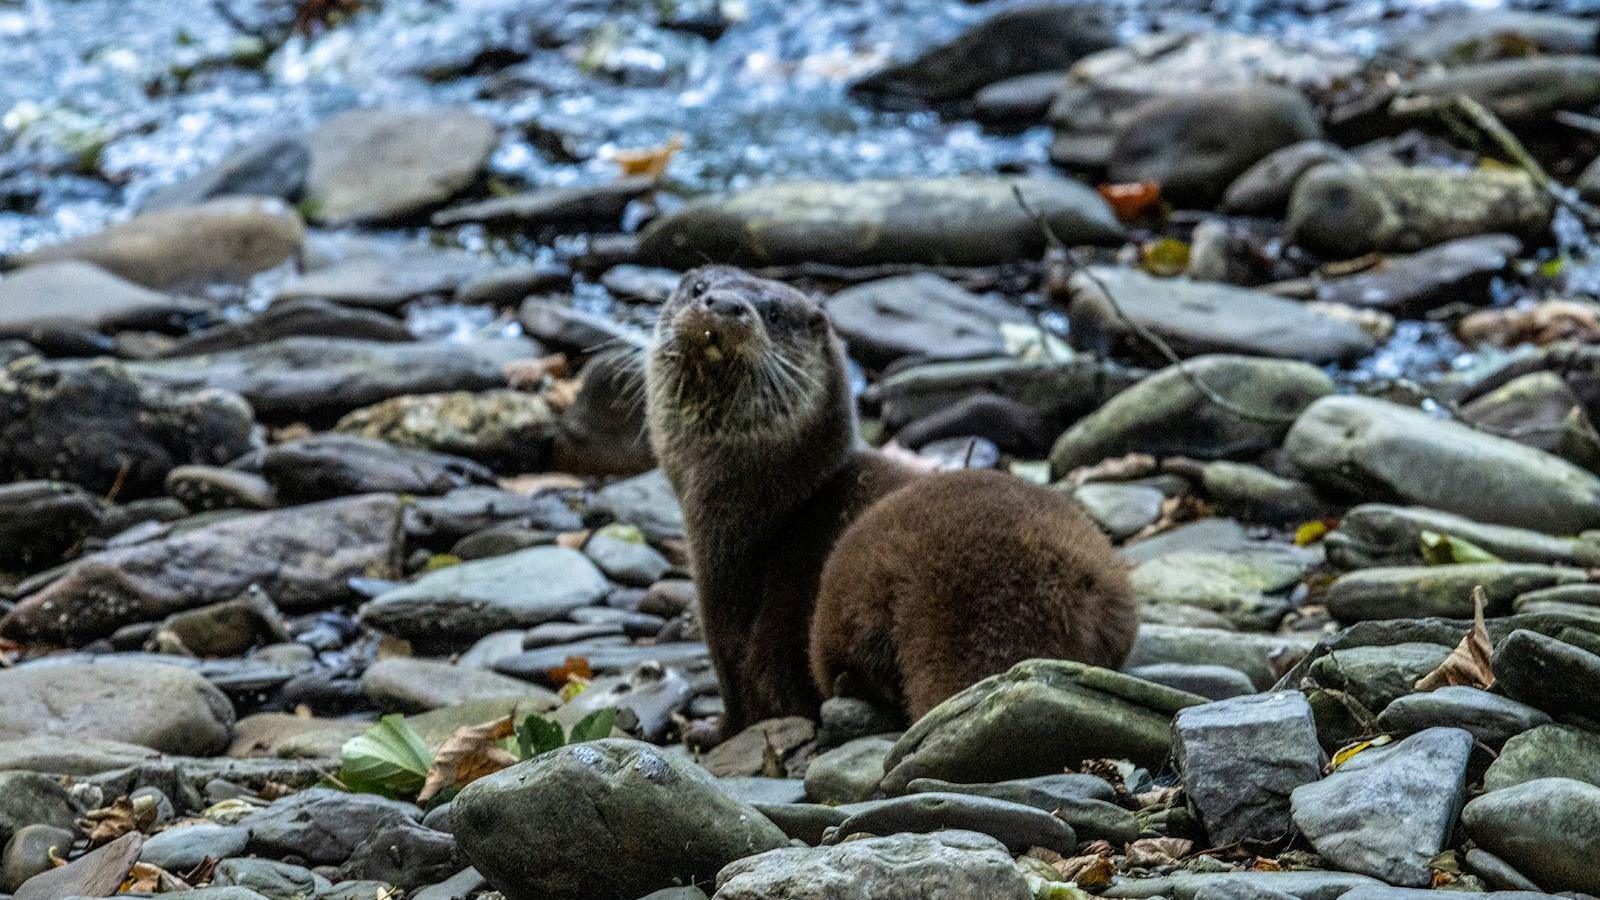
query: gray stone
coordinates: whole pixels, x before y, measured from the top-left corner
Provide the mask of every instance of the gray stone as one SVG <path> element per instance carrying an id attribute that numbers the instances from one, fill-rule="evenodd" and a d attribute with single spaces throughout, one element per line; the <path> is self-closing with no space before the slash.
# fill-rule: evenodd
<path id="1" fill-rule="evenodd" d="M 926 833 L 949 830 L 963 830 L 986 834 L 1000 841 L 1013 853 L 1022 853 L 1033 847 L 1041 847 L 1069 856 L 1077 847 L 1077 840 L 1071 828 L 1055 816 L 1034 807 L 972 794 L 926 792 L 864 804 L 826 837 L 827 844 L 839 843 L 856 834 Z"/>
<path id="2" fill-rule="evenodd" d="M 759 809 L 792 804 L 811 805 L 802 803 L 806 796 L 804 782 L 800 779 L 759 776 L 731 776 L 718 778 L 717 784 L 728 796 Z M 842 813 L 839 820 L 843 819 Z"/>
<path id="3" fill-rule="evenodd" d="M 830 321 L 847 344 L 853 356 L 873 366 L 884 366 L 904 356 L 966 358 L 1004 355 L 1005 343 L 999 327 L 1003 322 L 1029 326 L 1031 321 L 1022 311 L 992 297 L 979 296 L 938 275 L 925 272 L 870 281 L 841 290 L 824 303 Z"/>
<path id="4" fill-rule="evenodd" d="M 1294 525 L 1328 516 L 1331 510 L 1330 504 L 1319 496 L 1310 484 L 1297 479 L 1287 478 L 1254 465 L 1225 461 L 1213 461 L 1200 466 L 1198 470 L 1200 486 L 1207 499 L 1220 511 L 1253 522 L 1281 525 Z"/>
<path id="5" fill-rule="evenodd" d="M 1162 195 L 1177 203 L 1209 207 L 1220 199 L 1234 179 L 1273 151 L 1322 135 L 1317 114 L 1299 91 L 1272 86 L 1187 91 L 1150 99 L 1129 112 L 1114 136 L 1107 178 L 1115 183 L 1153 181 L 1161 185 Z"/>
<path id="6" fill-rule="evenodd" d="M 426 298 L 448 297 L 466 284 L 492 270 L 494 263 L 488 258 L 464 252 L 416 248 L 396 258 L 384 256 L 359 256 L 311 271 L 288 283 L 275 294 L 274 303 L 311 299 L 323 299 L 347 306 L 379 310 L 397 311 L 410 301 Z"/>
<path id="7" fill-rule="evenodd" d="M 325 224 L 389 223 L 411 218 L 452 198 L 476 180 L 499 140 L 494 125 L 488 119 L 465 110 L 447 109 L 407 112 L 368 109 L 347 111 L 323 122 L 305 138 L 312 157 L 306 187 L 307 203 L 314 219 Z"/>
<path id="8" fill-rule="evenodd" d="M 60 562 L 77 548 L 85 538 L 101 531 L 112 512 L 111 503 L 75 485 L 57 481 L 40 480 L 15 482 L 0 486 L 0 566 L 13 567 L 18 571 L 36 571 Z"/>
<path id="9" fill-rule="evenodd" d="M 1431 728 L 1392 745 L 1369 749 L 1348 759 L 1328 778 L 1295 789 L 1291 798 L 1294 821 L 1323 859 L 1342 869 L 1369 874 L 1395 885 L 1420 887 L 1432 885 L 1428 864 L 1448 842 L 1464 800 L 1466 771 L 1474 743 L 1470 733 L 1460 729 Z"/>
<path id="10" fill-rule="evenodd" d="M 1073 490 L 1073 497 L 1108 535 L 1117 540 L 1129 537 L 1159 519 L 1166 495 L 1158 489 L 1142 485 L 1107 483 L 1090 483 Z"/>
<path id="11" fill-rule="evenodd" d="M 1347 570 L 1422 564 L 1422 533 L 1427 531 L 1462 539 L 1508 562 L 1539 563 L 1586 568 L 1600 565 L 1600 545 L 1580 539 L 1555 537 L 1535 531 L 1501 525 L 1486 524 L 1455 514 L 1417 507 L 1405 507 L 1374 503 L 1353 507 L 1342 516 L 1338 527 L 1324 539 L 1329 561 Z"/>
<path id="12" fill-rule="evenodd" d="M 600 496 L 612 509 L 619 521 L 639 527 L 650 540 L 682 539 L 685 535 L 683 514 L 671 485 L 660 469 L 654 469 L 647 473 L 613 483 L 600 490 Z"/>
<path id="13" fill-rule="evenodd" d="M 1272 843 L 1293 832 L 1288 799 L 1295 789 L 1320 778 L 1324 760 L 1311 710 L 1303 695 L 1289 691 L 1235 698 L 1180 710 L 1173 722 L 1174 748 L 1185 791 L 1203 823 L 1214 846 L 1244 841 Z"/>
<path id="14" fill-rule="evenodd" d="M 1341 896 L 1340 900 L 1348 896 L 1352 900 L 1436 900 L 1436 889 L 1406 888 L 1365 885 L 1352 890 Z M 1536 891 L 1486 891 L 1475 895 L 1490 900 L 1540 900 L 1551 895 Z"/>
<path id="15" fill-rule="evenodd" d="M 526 682 L 481 669 L 424 659 L 393 657 L 375 662 L 366 669 L 361 678 L 362 693 L 381 709 L 406 713 L 425 711 L 471 701 L 498 698 L 526 699 L 544 703 L 553 708 L 561 702 L 553 693 Z"/>
<path id="16" fill-rule="evenodd" d="M 657 180 L 647 176 L 631 176 L 600 184 L 540 189 L 456 206 L 435 213 L 431 218 L 432 225 L 444 227 L 468 223 L 480 223 L 502 226 L 510 225 L 534 231 L 552 226 L 593 226 L 618 227 L 629 204 L 653 191 Z"/>
<path id="17" fill-rule="evenodd" d="M 1209 700 L 1222 700 L 1254 693 L 1255 688 L 1249 677 L 1237 669 L 1219 665 L 1171 663 L 1155 663 L 1126 669 L 1127 674 L 1203 697 Z"/>
<path id="18" fill-rule="evenodd" d="M 1600 656 L 1566 642 L 1533 631 L 1518 629 L 1496 644 L 1492 660 L 1497 689 L 1507 695 L 1530 704 L 1554 716 L 1574 714 L 1596 719 L 1594 698 L 1600 695 Z"/>
<path id="19" fill-rule="evenodd" d="M 1017 205 L 1014 187 L 1069 245 L 1120 242 L 1123 230 L 1105 201 L 1085 184 L 1062 178 L 960 177 L 848 182 L 772 182 L 733 195 L 703 198 L 653 222 L 642 235 L 642 255 L 654 262 L 680 269 L 702 264 L 707 260 L 765 265 L 810 262 L 848 266 L 920 262 L 953 265 L 983 265 L 1036 256 L 1044 249 L 1044 237 L 1035 219 Z"/>
<path id="20" fill-rule="evenodd" d="M 493 483 L 491 471 L 465 458 L 392 445 L 380 440 L 346 434 L 322 434 L 272 445 L 252 458 L 285 503 L 302 503 L 355 494 L 374 493 L 395 493 L 413 495 L 439 495 L 467 485 Z"/>
<path id="21" fill-rule="evenodd" d="M 422 887 L 411 895 L 414 900 L 466 900 L 470 896 L 479 892 L 486 886 L 487 882 L 476 869 L 469 867 L 438 883 Z"/>
<path id="22" fill-rule="evenodd" d="M 1451 648 L 1443 645 L 1419 642 L 1408 642 L 1385 646 L 1354 646 L 1329 652 L 1313 661 L 1307 671 L 1312 680 L 1323 687 L 1347 692 L 1374 714 L 1384 709 L 1397 698 L 1412 693 L 1416 682 L 1439 666 L 1448 655 Z"/>
<path id="23" fill-rule="evenodd" d="M 249 841 L 249 829 L 237 826 L 203 823 L 169 828 L 146 839 L 140 854 L 140 861 L 173 872 L 181 873 L 190 871 L 208 859 L 216 861 L 241 854 Z"/>
<path id="24" fill-rule="evenodd" d="M 1059 88 L 1067 76 L 1065 71 L 1053 70 L 1008 78 L 986 86 L 973 95 L 973 116 L 981 122 L 1005 125 L 1019 125 L 1037 123 L 1045 118 Z"/>
<path id="25" fill-rule="evenodd" d="M 1028 900 L 1033 894 L 1003 844 L 987 836 L 965 831 L 944 831 L 926 835 L 903 834 L 852 841 L 836 846 L 811 849 L 787 848 L 742 859 L 723 869 L 717 879 L 717 900 L 834 900 L 847 897 L 865 900 L 898 900 L 915 897 L 921 900 Z"/>
<path id="26" fill-rule="evenodd" d="M 0 740 L 0 771 L 28 771 L 59 775 L 88 776 L 136 765 L 157 755 L 157 751 L 147 747 L 115 740 L 90 737 L 78 737 L 65 747 L 60 739 L 47 735 Z"/>
<path id="27" fill-rule="evenodd" d="M 606 740 L 563 747 L 471 783 L 453 800 L 452 823 L 462 851 L 496 888 L 513 900 L 629 900 L 673 884 L 706 882 L 732 861 L 784 845 L 785 835 L 754 809 L 722 794 L 710 776 L 691 762 L 675 759 L 648 745 L 627 740 Z M 550 822 L 566 823 L 559 829 L 550 829 Z M 596 868 L 597 858 L 608 862 Z"/>
<path id="28" fill-rule="evenodd" d="M 1399 86 L 1398 93 L 1407 100 L 1444 99 L 1460 94 L 1478 101 L 1506 123 L 1520 125 L 1546 120 L 1560 109 L 1588 109 L 1600 101 L 1600 60 L 1587 55 L 1569 55 L 1508 59 L 1456 66 L 1408 80 Z M 1585 52 L 1594 51 L 1592 44 Z"/>
<path id="29" fill-rule="evenodd" d="M 0 336 L 29 338 L 43 347 L 51 344 L 54 332 L 114 332 L 127 329 L 176 330 L 189 318 L 203 311 L 206 306 L 148 289 L 118 277 L 88 263 L 68 260 L 28 267 L 8 275 L 0 284 Z"/>
<path id="30" fill-rule="evenodd" d="M 1527 891 L 1539 893 L 1539 887 L 1502 860 L 1480 848 L 1472 848 L 1467 851 L 1463 861 L 1467 872 L 1477 876 L 1492 887 L 1510 891 Z"/>
<path id="31" fill-rule="evenodd" d="M 143 835 L 135 831 L 124 835 L 82 856 L 66 865 L 39 873 L 18 887 L 14 896 L 18 900 L 59 900 L 71 897 L 109 897 L 117 892 L 138 859 Z"/>
<path id="32" fill-rule="evenodd" d="M 1141 629 L 1126 665 L 1132 667 L 1162 663 L 1221 665 L 1240 671 L 1247 676 L 1258 690 L 1268 690 L 1277 680 L 1279 671 L 1287 668 L 1306 654 L 1317 643 L 1317 636 L 1310 634 L 1253 634 L 1215 629 L 1165 625 L 1144 625 Z"/>
<path id="33" fill-rule="evenodd" d="M 617 725 L 625 731 L 651 742 L 663 740 L 676 723 L 675 718 L 686 710 L 694 694 L 694 687 L 680 670 L 646 662 L 623 675 L 597 677 L 581 694 L 566 703 L 564 709 L 572 715 L 581 716 L 600 709 L 611 708 L 619 710 Z"/>
<path id="34" fill-rule="evenodd" d="M 242 656 L 255 646 L 289 641 L 289 634 L 281 614 L 260 589 L 253 588 L 238 598 L 173 614 L 165 619 L 146 643 L 146 649 L 159 652 L 212 658 Z"/>
<path id="35" fill-rule="evenodd" d="M 148 213 L 102 231 L 13 256 L 12 263 L 24 266 L 67 259 L 87 262 L 124 279 L 157 290 L 193 289 L 216 282 L 240 282 L 286 261 L 299 250 L 305 235 L 304 225 L 294 210 L 278 199 L 227 196 L 188 207 Z"/>
<path id="36" fill-rule="evenodd" d="M 0 772 L 0 848 L 20 830 L 29 826 L 48 826 L 58 829 L 74 829 L 77 811 L 67 791 L 56 778 L 32 772 Z"/>
<path id="37" fill-rule="evenodd" d="M 1169 722 L 1178 709 L 1204 702 L 1198 697 L 1105 670 L 1066 661 L 1035 660 L 1022 662 L 1005 673 L 987 678 L 946 700 L 919 720 L 898 742 L 885 763 L 884 790 L 891 795 L 903 793 L 914 778 L 934 778 L 958 782 L 987 782 L 1059 772 L 1067 765 L 1089 758 L 1126 758 L 1149 766 L 1161 763 L 1170 748 Z"/>
<path id="38" fill-rule="evenodd" d="M 187 465 L 176 467 L 169 472 L 165 480 L 166 492 L 192 511 L 223 509 L 263 510 L 277 507 L 278 500 L 270 483 L 257 474 L 216 466 Z"/>
<path id="39" fill-rule="evenodd" d="M 393 576 L 399 551 L 400 503 L 392 496 L 375 495 L 228 518 L 139 544 L 100 551 L 72 563 L 62 576 L 21 601 L 0 623 L 0 633 L 17 638 L 77 643 L 110 633 L 122 625 L 153 619 L 196 606 L 233 599 L 255 584 L 282 607 L 293 610 L 331 606 L 353 599 L 349 578 Z M 173 567 L 173 559 L 191 560 L 187 566 Z"/>
<path id="40" fill-rule="evenodd" d="M 54 868 L 53 858 L 65 858 L 70 854 L 75 835 L 71 828 L 47 824 L 30 824 L 17 829 L 3 845 L 4 851 L 0 859 L 0 890 L 13 894 L 30 878 Z"/>
<path id="41" fill-rule="evenodd" d="M 1286 209 L 1295 183 L 1304 172 L 1317 165 L 1347 160 L 1348 156 L 1339 146 L 1321 140 L 1308 140 L 1286 146 L 1263 157 L 1238 176 L 1227 188 L 1220 205 L 1222 211 L 1230 213 L 1281 216 Z"/>
<path id="42" fill-rule="evenodd" d="M 394 445 L 457 455 L 489 464 L 530 466 L 547 457 L 556 429 L 555 414 L 541 396 L 512 390 L 493 390 L 478 392 L 461 391 L 398 397 L 348 413 L 334 426 L 337 431 L 382 440 Z"/>
<path id="43" fill-rule="evenodd" d="M 1396 30 L 1395 39 L 1386 49 L 1414 59 L 1448 64 L 1500 55 L 1519 55 L 1531 48 L 1550 54 L 1584 54 L 1592 52 L 1600 38 L 1600 23 L 1582 17 L 1509 9 L 1484 9 L 1436 17 L 1420 29 L 1405 27 Z"/>
<path id="44" fill-rule="evenodd" d="M 1566 778 L 1600 786 L 1600 733 L 1567 725 L 1542 724 L 1510 738 L 1484 776 L 1484 790 L 1496 791 L 1541 778 Z"/>
<path id="45" fill-rule="evenodd" d="M 1147 605 L 1187 606 L 1220 614 L 1231 624 L 1242 629 L 1273 630 L 1291 605 L 1284 592 L 1298 585 L 1303 575 L 1321 562 L 1318 552 L 1285 544 L 1253 543 L 1230 551 L 1217 552 L 1191 551 L 1169 553 L 1138 564 L 1129 575 L 1137 600 Z"/>
<path id="46" fill-rule="evenodd" d="M 145 197 L 140 209 L 145 212 L 187 206 L 218 197 L 237 195 L 272 197 L 293 201 L 301 194 L 309 170 L 310 152 L 297 137 L 270 137 L 241 146 L 219 163 L 203 172 L 156 189 Z"/>
<path id="47" fill-rule="evenodd" d="M 1553 534 L 1573 534 L 1600 524 L 1600 478 L 1556 457 L 1503 438 L 1375 398 L 1333 395 L 1313 403 L 1289 431 L 1283 446 L 1286 457 L 1311 480 L 1330 489 L 1377 501 L 1395 498 L 1489 523 L 1518 526 Z"/>
<path id="48" fill-rule="evenodd" d="M 414 583 L 384 592 L 361 608 L 361 619 L 370 626 L 406 637 L 444 636 L 477 638 L 497 630 L 518 626 L 530 626 L 561 617 L 575 609 L 599 601 L 610 589 L 598 569 L 580 552 L 562 547 L 535 547 L 508 555 L 463 563 L 426 574 Z"/>
<path id="49" fill-rule="evenodd" d="M 1052 814 L 1070 826 L 1081 841 L 1105 840 L 1118 847 L 1137 839 L 1142 829 L 1135 815 L 1112 802 L 1116 795 L 1110 783 L 1096 776 L 1065 774 L 983 784 L 958 784 L 932 779 L 915 779 L 907 786 L 910 793 L 968 794 L 1027 805 Z"/>
<path id="50" fill-rule="evenodd" d="M 271 860 L 248 858 L 233 858 L 221 861 L 214 870 L 212 887 L 235 887 L 246 888 L 269 900 L 312 900 L 323 895 L 333 887 L 326 878 L 304 867 Z"/>
<path id="51" fill-rule="evenodd" d="M 1498 747 L 1528 731 L 1550 722 L 1550 717 L 1532 706 L 1466 685 L 1455 685 L 1397 698 L 1381 711 L 1377 721 L 1380 728 L 1389 733 L 1404 736 L 1432 727 L 1457 727 L 1470 731 L 1475 739 L 1491 747 Z"/>
<path id="52" fill-rule="evenodd" d="M 1444 617 L 1461 619 L 1473 616 L 1473 589 L 1482 585 L 1487 597 L 1486 615 L 1495 616 L 1509 613 L 1514 599 L 1524 593 L 1556 585 L 1582 583 L 1586 577 L 1581 570 L 1522 564 L 1476 563 L 1470 564 L 1362 569 L 1339 577 L 1328 589 L 1324 599 L 1331 615 L 1344 622 L 1377 619 Z"/>
<path id="53" fill-rule="evenodd" d="M 883 762 L 894 745 L 894 739 L 886 737 L 862 737 L 818 754 L 807 767 L 805 776 L 806 798 L 815 803 L 837 804 L 852 803 L 870 799 L 876 791 L 884 772 Z"/>
<path id="54" fill-rule="evenodd" d="M 1521 241 L 1509 235 L 1485 235 L 1449 241 L 1410 256 L 1387 259 L 1381 266 L 1353 275 L 1324 281 L 1317 286 L 1316 300 L 1363 308 L 1374 308 L 1400 314 L 1415 314 L 1447 302 L 1465 302 L 1470 297 L 1487 296 L 1489 281 L 1523 250 Z"/>
<path id="55" fill-rule="evenodd" d="M 1266 415 L 1294 416 L 1333 390 L 1332 381 L 1317 368 L 1302 363 L 1235 356 L 1205 356 L 1161 370 L 1118 395 L 1060 436 L 1050 455 L 1053 476 L 1060 477 L 1075 468 L 1132 452 L 1210 458 L 1253 455 L 1276 446 L 1289 426 L 1248 420 L 1216 405 L 1195 388 L 1191 377 L 1197 378 L 1238 406 Z"/>
<path id="56" fill-rule="evenodd" d="M 421 813 L 415 806 L 369 794 L 354 794 L 326 788 L 313 788 L 283 798 L 242 820 L 239 825 L 249 831 L 249 850 L 270 857 L 296 856 L 313 864 L 341 864 L 378 829 L 398 820 L 416 821 Z"/>
<path id="57" fill-rule="evenodd" d="M 1467 832 L 1477 844 L 1510 864 L 1546 891 L 1577 891 L 1600 894 L 1600 871 L 1593 866 L 1592 848 L 1600 844 L 1600 787 L 1570 779 L 1546 778 L 1491 792 L 1472 800 L 1461 816 Z"/>
<path id="58" fill-rule="evenodd" d="M 839 696 L 823 700 L 820 711 L 820 720 L 816 735 L 818 750 L 828 750 L 856 739 L 903 730 L 905 724 L 903 715 L 896 711 L 856 698 Z"/>
<path id="59" fill-rule="evenodd" d="M 1132 900 L 1160 897 L 1173 897 L 1179 900 L 1196 900 L 1200 892 L 1238 889 L 1242 891 L 1268 890 L 1286 894 L 1305 900 L 1335 900 L 1356 887 L 1382 885 L 1367 876 L 1349 873 L 1321 871 L 1274 872 L 1178 873 L 1161 877 L 1119 880 L 1101 892 L 1102 896 Z"/>
<path id="60" fill-rule="evenodd" d="M 183 358 L 129 364 L 128 371 L 144 382 L 183 389 L 217 388 L 242 395 L 260 416 L 330 419 L 387 399 L 409 394 L 505 387 L 505 364 L 541 355 L 540 347 L 529 340 L 506 338 L 486 339 L 467 342 L 427 342 L 401 343 L 326 337 L 287 337 L 262 343 Z"/>
<path id="61" fill-rule="evenodd" d="M 379 882 L 409 890 L 441 880 L 460 870 L 464 864 L 451 834 L 429 828 L 408 819 L 396 818 L 379 825 L 353 852 L 341 870 L 344 875 Z"/>
<path id="62" fill-rule="evenodd" d="M 167 753 L 206 755 L 221 752 L 228 745 L 234 720 L 233 706 L 224 695 L 199 675 L 179 667 L 141 662 L 125 662 L 114 659 L 91 663 L 36 663 L 0 671 L 0 740 L 45 735 L 61 739 L 112 737 Z"/>
<path id="63" fill-rule="evenodd" d="M 128 368 L 111 360 L 47 362 L 38 358 L 26 358 L 0 370 L 0 400 L 8 414 L 0 423 L 0 481 L 65 480 L 104 497 L 118 484 L 128 497 L 146 496 L 161 489 L 164 478 L 173 467 L 189 463 L 222 464 L 256 447 L 251 410 L 238 396 L 222 392 L 184 389 L 168 390 L 142 384 Z M 95 434 L 93 442 L 83 441 L 83 434 Z"/>
<path id="64" fill-rule="evenodd" d="M 1296 359 L 1322 364 L 1351 359 L 1371 352 L 1376 342 L 1357 325 L 1308 310 L 1301 304 L 1262 292 L 1221 283 L 1157 278 L 1135 269 L 1096 266 L 1074 274 L 1067 285 L 1075 347 L 1094 349 L 1126 345 L 1148 358 L 1158 358 L 1156 351 L 1134 333 L 1123 316 L 1164 339 L 1182 358 L 1213 353 Z"/>
<path id="65" fill-rule="evenodd" d="M 646 588 L 672 571 L 672 563 L 647 543 L 639 529 L 629 526 L 609 525 L 595 532 L 583 546 L 583 552 L 609 577 L 623 584 Z"/>

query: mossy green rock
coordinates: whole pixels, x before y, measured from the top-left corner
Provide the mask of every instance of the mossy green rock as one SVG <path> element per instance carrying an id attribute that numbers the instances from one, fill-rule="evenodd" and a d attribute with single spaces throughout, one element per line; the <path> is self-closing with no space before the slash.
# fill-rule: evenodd
<path id="1" fill-rule="evenodd" d="M 990 782 L 1055 773 L 1086 758 L 1127 758 L 1144 765 L 1160 765 L 1170 748 L 1170 718 L 1180 709 L 1205 702 L 1201 697 L 1104 669 L 1062 660 L 1028 660 L 965 689 L 928 712 L 897 743 L 885 761 L 884 791 L 892 796 L 904 793 L 913 778 L 932 778 L 961 783 Z"/>
<path id="2" fill-rule="evenodd" d="M 1490 766 L 1484 778 L 1485 791 L 1496 791 L 1540 778 L 1557 777 L 1573 779 L 1600 787 L 1600 733 L 1561 724 L 1548 724 L 1527 731 L 1508 740 L 1499 756 Z"/>
<path id="3" fill-rule="evenodd" d="M 1587 575 L 1581 570 L 1532 565 L 1490 563 L 1480 564 L 1379 568 L 1362 570 L 1342 576 L 1330 586 L 1324 599 L 1330 613 L 1341 621 L 1432 617 L 1471 618 L 1473 614 L 1473 589 L 1482 585 L 1487 597 L 1487 615 L 1508 614 L 1516 597 L 1529 591 L 1586 581 Z"/>
<path id="4" fill-rule="evenodd" d="M 1600 845 L 1600 787 L 1566 778 L 1543 778 L 1485 794 L 1467 804 L 1461 818 L 1467 832 L 1479 846 L 1502 859 L 1547 891 L 1574 891 L 1600 894 L 1600 867 L 1594 866 L 1594 848 Z"/>

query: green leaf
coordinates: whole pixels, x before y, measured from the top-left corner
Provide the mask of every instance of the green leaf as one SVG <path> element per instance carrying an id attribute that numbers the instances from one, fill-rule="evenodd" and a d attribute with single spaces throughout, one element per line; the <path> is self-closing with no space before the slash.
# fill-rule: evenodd
<path id="1" fill-rule="evenodd" d="M 554 721 L 541 716 L 529 714 L 516 729 L 516 735 L 520 752 L 523 759 L 528 759 L 563 745 L 563 738 L 561 726 Z"/>
<path id="2" fill-rule="evenodd" d="M 349 740 L 342 746 L 339 780 L 353 791 L 375 793 L 393 797 L 415 795 L 423 786 L 432 758 L 425 744 L 403 717 L 397 714 L 386 715 L 364 733 Z"/>
<path id="3" fill-rule="evenodd" d="M 1476 545 L 1461 538 L 1426 530 L 1420 536 L 1421 552 L 1424 562 L 1429 565 L 1443 565 L 1502 562 L 1500 558 Z"/>
<path id="4" fill-rule="evenodd" d="M 577 743 L 609 737 L 618 713 L 618 709 L 609 707 L 591 712 L 574 725 L 569 736 L 568 743 Z"/>

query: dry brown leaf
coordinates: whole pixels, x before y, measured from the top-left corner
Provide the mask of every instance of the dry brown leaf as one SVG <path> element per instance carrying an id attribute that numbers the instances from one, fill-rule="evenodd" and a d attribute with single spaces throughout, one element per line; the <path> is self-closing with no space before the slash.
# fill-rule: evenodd
<path id="1" fill-rule="evenodd" d="M 1072 857 L 1053 864 L 1053 867 L 1064 879 L 1075 882 L 1081 887 L 1090 890 L 1110 884 L 1116 873 L 1116 867 L 1109 855 L 1091 854 Z"/>
<path id="2" fill-rule="evenodd" d="M 1523 343 L 1543 345 L 1563 340 L 1571 340 L 1586 343 L 1600 342 L 1600 304 L 1566 300 L 1549 300 L 1526 309 L 1485 310 L 1466 316 L 1457 328 L 1459 338 L 1470 344 L 1489 343 L 1503 348 Z"/>
<path id="3" fill-rule="evenodd" d="M 1213 511 L 1211 507 L 1197 496 L 1190 494 L 1183 494 L 1166 498 L 1162 501 L 1160 516 L 1158 520 L 1145 527 L 1128 539 L 1130 543 L 1166 532 L 1186 523 L 1210 517 Z"/>
<path id="4" fill-rule="evenodd" d="M 564 532 L 556 536 L 556 545 L 568 549 L 581 550 L 593 534 L 592 530 L 585 529 L 580 531 Z"/>
<path id="5" fill-rule="evenodd" d="M 1157 787 L 1150 791 L 1133 796 L 1139 809 L 1170 809 L 1177 803 L 1181 793 L 1181 788 L 1175 787 Z"/>
<path id="6" fill-rule="evenodd" d="M 1129 222 L 1136 220 L 1152 209 L 1160 200 L 1160 186 L 1155 180 L 1129 183 L 1102 184 L 1098 188 L 1098 192 L 1112 208 L 1119 220 Z"/>
<path id="7" fill-rule="evenodd" d="M 522 474 L 498 479 L 498 484 L 502 489 L 525 496 L 531 496 L 549 491 L 582 489 L 585 485 L 581 478 L 566 473 L 552 472 Z"/>
<path id="8" fill-rule="evenodd" d="M 1174 837 L 1162 837 L 1137 840 L 1126 847 L 1126 866 L 1133 868 L 1149 868 L 1174 865 L 1190 853 L 1193 847 L 1192 841 Z"/>
<path id="9" fill-rule="evenodd" d="M 568 656 L 562 665 L 548 670 L 549 680 L 558 683 L 565 683 L 574 679 L 592 680 L 594 676 L 589 661 L 583 656 Z"/>
<path id="10" fill-rule="evenodd" d="M 613 159 L 618 165 L 623 177 L 644 176 L 658 179 L 663 176 L 670 161 L 684 146 L 684 137 L 680 134 L 674 134 L 664 144 L 648 148 L 618 150 L 613 155 Z"/>
<path id="11" fill-rule="evenodd" d="M 1121 481 L 1150 476 L 1158 471 L 1158 463 L 1154 456 L 1147 454 L 1133 453 L 1120 457 L 1107 459 L 1095 464 L 1078 468 L 1069 472 L 1065 479 L 1070 485 L 1079 486 L 1093 482 L 1108 481 Z"/>
<path id="12" fill-rule="evenodd" d="M 159 892 L 190 890 L 192 885 L 155 865 L 139 861 L 133 866 L 118 893 L 128 893 L 151 894 Z"/>
<path id="13" fill-rule="evenodd" d="M 1263 857 L 1256 857 L 1251 864 L 1252 871 L 1269 872 L 1283 871 L 1283 867 L 1277 860 Z"/>
<path id="14" fill-rule="evenodd" d="M 106 843 L 133 831 L 145 831 L 154 825 L 159 811 L 154 798 L 145 795 L 134 801 L 125 795 L 119 797 L 109 806 L 89 811 L 84 815 L 83 828 L 88 831 L 88 838 L 91 848 Z"/>
<path id="15" fill-rule="evenodd" d="M 425 803 L 445 788 L 460 788 L 473 781 L 513 765 L 518 761 L 515 755 L 498 746 L 496 742 L 511 736 L 516 732 L 513 717 L 509 715 L 499 719 L 477 725 L 459 728 L 443 743 L 430 766 L 422 789 L 418 796 L 418 803 Z"/>
<path id="16" fill-rule="evenodd" d="M 560 413 L 570 408 L 575 404 L 583 383 L 581 379 L 573 378 L 555 380 L 540 394 L 553 411 Z"/>
<path id="17" fill-rule="evenodd" d="M 1473 625 L 1457 646 L 1437 668 L 1416 682 L 1415 687 L 1418 691 L 1431 691 L 1441 687 L 1462 685 L 1485 689 L 1493 686 L 1495 679 L 1491 664 L 1492 644 L 1486 629 L 1484 615 L 1487 599 L 1485 589 L 1480 585 L 1473 588 L 1474 616 Z"/>

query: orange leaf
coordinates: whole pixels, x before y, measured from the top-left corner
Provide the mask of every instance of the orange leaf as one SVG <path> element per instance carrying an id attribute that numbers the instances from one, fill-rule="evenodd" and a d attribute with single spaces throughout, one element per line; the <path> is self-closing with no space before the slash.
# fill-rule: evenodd
<path id="1" fill-rule="evenodd" d="M 564 683 L 574 678 L 593 679 L 593 671 L 586 657 L 578 656 L 568 656 L 563 665 L 550 669 L 547 674 L 550 680 L 559 683 Z"/>
<path id="2" fill-rule="evenodd" d="M 459 788 L 477 779 L 508 767 L 518 761 L 514 755 L 499 746 L 495 743 L 514 734 L 516 729 L 511 715 L 490 722 L 459 728 L 441 746 L 429 769 L 417 802 L 424 803 L 446 788 Z"/>
<path id="3" fill-rule="evenodd" d="M 1130 222 L 1139 218 L 1149 211 L 1160 199 L 1160 185 L 1152 180 L 1132 183 L 1104 184 L 1099 186 L 1098 191 L 1111 207 L 1119 219 L 1124 222 Z"/>
<path id="4" fill-rule="evenodd" d="M 653 178 L 661 178 L 671 160 L 684 145 L 684 140 L 682 134 L 674 134 L 665 144 L 649 148 L 621 150 L 615 152 L 612 159 L 620 166 L 622 176 L 645 176 Z"/>

